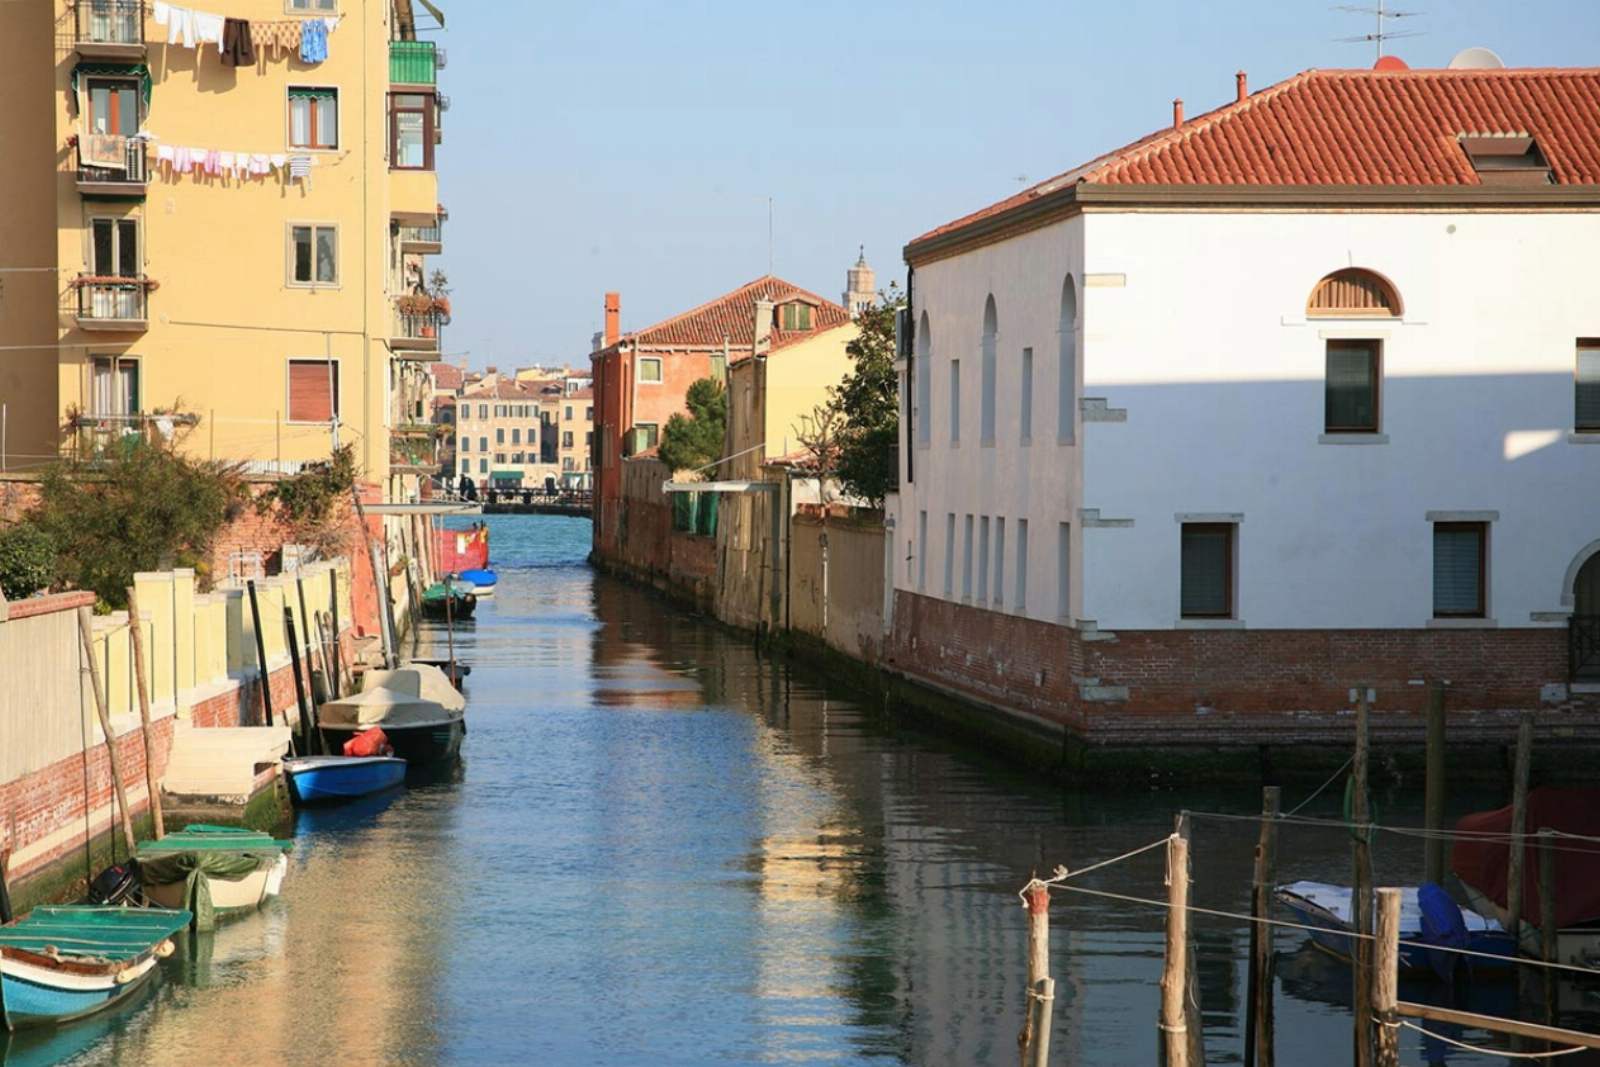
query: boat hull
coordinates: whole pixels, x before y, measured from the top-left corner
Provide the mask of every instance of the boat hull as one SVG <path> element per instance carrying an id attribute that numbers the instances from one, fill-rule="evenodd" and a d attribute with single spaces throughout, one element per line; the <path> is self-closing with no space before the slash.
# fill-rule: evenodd
<path id="1" fill-rule="evenodd" d="M 474 594 L 479 597 L 492 596 L 497 585 L 497 575 L 493 570 L 483 569 L 474 569 L 461 572 L 460 578 L 474 586 Z"/>
<path id="2" fill-rule="evenodd" d="M 7 957 L 0 958 L 0 972 L 6 1020 L 12 1028 L 58 1025 L 85 1017 L 114 1006 L 135 992 L 154 972 L 157 960 L 152 956 L 116 974 L 80 975 L 66 973 Z"/>
<path id="3" fill-rule="evenodd" d="M 1277 902 L 1300 922 L 1312 928 L 1306 932 L 1315 946 L 1347 963 L 1353 962 L 1355 947 L 1352 925 L 1342 916 L 1293 891 L 1281 887 L 1275 895 Z M 1466 949 L 1475 953 L 1484 953 L 1506 957 L 1504 964 L 1479 957 L 1460 957 L 1450 953 L 1444 969 L 1449 971 L 1448 961 L 1461 958 L 1469 959 L 1472 972 L 1480 975 L 1505 971 L 1511 967 L 1512 941 L 1502 930 L 1469 930 Z M 1433 956 L 1439 951 L 1415 945 L 1400 944 L 1398 956 L 1399 971 L 1411 975 L 1438 974 Z M 1421 940 L 1420 930 L 1403 927 L 1400 934 L 1402 942 Z"/>
<path id="4" fill-rule="evenodd" d="M 344 743 L 356 734 L 375 727 L 382 728 L 396 756 L 410 767 L 417 767 L 452 762 L 458 758 L 465 731 L 465 719 L 457 718 L 415 725 L 391 726 L 382 722 L 359 725 L 322 725 L 321 730 L 329 751 L 342 751 Z"/>
<path id="5" fill-rule="evenodd" d="M 209 885 L 213 909 L 218 916 L 237 915 L 256 910 L 265 901 L 278 894 L 287 870 L 287 857 L 280 855 L 272 865 L 254 871 L 237 881 L 215 878 L 210 879 Z M 162 884 L 144 883 L 143 890 L 150 900 L 159 906 L 169 908 L 180 908 L 184 906 L 184 881 Z"/>
<path id="6" fill-rule="evenodd" d="M 343 802 L 395 787 L 404 781 L 407 764 L 403 758 L 381 757 L 332 757 L 285 761 L 283 767 L 292 801 L 300 805 Z"/>

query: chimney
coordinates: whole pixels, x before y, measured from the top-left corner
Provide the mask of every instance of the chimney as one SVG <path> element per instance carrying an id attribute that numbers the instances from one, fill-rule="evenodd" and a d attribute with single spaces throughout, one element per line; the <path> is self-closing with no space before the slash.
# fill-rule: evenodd
<path id="1" fill-rule="evenodd" d="M 1239 103 L 1245 101 L 1249 95 L 1247 85 L 1247 75 L 1244 70 L 1236 72 L 1236 99 Z"/>
<path id="2" fill-rule="evenodd" d="M 774 317 L 774 305 L 771 300 L 759 299 L 754 303 L 754 333 L 753 354 L 758 356 L 766 353 L 770 345 L 770 338 Z"/>
<path id="3" fill-rule="evenodd" d="M 620 296 L 618 292 L 613 291 L 605 293 L 605 311 L 604 340 L 607 347 L 616 343 L 620 336 Z"/>
<path id="4" fill-rule="evenodd" d="M 1184 121 L 1184 114 L 1183 101 L 1180 97 L 1173 100 L 1173 126 L 1175 129 L 1181 127 Z"/>

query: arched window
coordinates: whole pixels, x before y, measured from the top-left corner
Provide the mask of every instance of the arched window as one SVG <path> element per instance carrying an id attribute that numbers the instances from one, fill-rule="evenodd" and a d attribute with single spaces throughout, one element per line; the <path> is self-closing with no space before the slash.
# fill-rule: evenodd
<path id="1" fill-rule="evenodd" d="M 1311 317 L 1399 317 L 1403 311 L 1398 292 L 1387 280 L 1374 272 L 1358 268 L 1347 268 L 1330 273 L 1320 280 L 1314 288 L 1307 303 L 1306 314 Z"/>
<path id="2" fill-rule="evenodd" d="M 1078 307 L 1075 285 L 1072 276 L 1067 274 L 1062 288 L 1058 334 L 1059 341 L 1058 380 L 1058 442 L 1074 443 L 1077 408 L 1077 350 L 1076 331 Z"/>
<path id="3" fill-rule="evenodd" d="M 931 338 L 928 314 L 923 311 L 917 326 L 912 371 L 914 382 L 916 439 L 919 444 L 928 444 L 931 440 Z"/>
<path id="4" fill-rule="evenodd" d="M 981 444 L 992 444 L 995 438 L 996 404 L 997 348 L 997 315 L 995 302 L 992 294 L 987 297 L 984 311 L 981 353 Z"/>

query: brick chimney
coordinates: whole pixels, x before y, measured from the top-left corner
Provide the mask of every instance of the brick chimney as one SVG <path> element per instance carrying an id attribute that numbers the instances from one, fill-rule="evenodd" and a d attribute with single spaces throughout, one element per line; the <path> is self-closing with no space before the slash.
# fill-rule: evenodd
<path id="1" fill-rule="evenodd" d="M 1244 70 L 1236 72 L 1236 99 L 1239 103 L 1245 101 L 1249 95 L 1247 85 L 1247 75 Z"/>
<path id="2" fill-rule="evenodd" d="M 605 309 L 604 342 L 607 347 L 616 343 L 620 336 L 620 294 L 614 291 L 605 293 Z"/>
<path id="3" fill-rule="evenodd" d="M 753 354 L 758 355 L 765 354 L 769 348 L 774 316 L 774 303 L 766 299 L 758 299 L 754 304 L 754 335 Z"/>
<path id="4" fill-rule="evenodd" d="M 1173 100 L 1173 126 L 1175 129 L 1181 127 L 1184 121 L 1184 110 L 1183 101 L 1180 97 Z"/>

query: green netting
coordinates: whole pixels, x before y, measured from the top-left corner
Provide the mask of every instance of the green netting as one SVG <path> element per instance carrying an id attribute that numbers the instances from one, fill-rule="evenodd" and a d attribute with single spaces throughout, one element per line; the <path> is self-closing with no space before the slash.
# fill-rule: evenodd
<path id="1" fill-rule="evenodd" d="M 693 530 L 695 525 L 696 497 L 700 494 L 690 493 L 678 493 L 672 494 L 673 506 L 673 529 L 680 532 L 689 532 Z"/>
<path id="2" fill-rule="evenodd" d="M 699 535 L 708 537 L 716 535 L 719 493 L 711 492 L 694 494 L 698 499 L 694 532 Z"/>
<path id="3" fill-rule="evenodd" d="M 142 882 L 153 885 L 166 885 L 182 881 L 184 885 L 183 901 L 186 909 L 193 915 L 194 926 L 197 931 L 209 931 L 215 927 L 215 914 L 210 891 L 210 879 L 216 878 L 228 881 L 238 881 L 279 861 L 281 849 L 242 851 L 236 848 L 231 850 L 195 849 L 147 856 L 142 848 L 138 862 Z"/>

